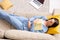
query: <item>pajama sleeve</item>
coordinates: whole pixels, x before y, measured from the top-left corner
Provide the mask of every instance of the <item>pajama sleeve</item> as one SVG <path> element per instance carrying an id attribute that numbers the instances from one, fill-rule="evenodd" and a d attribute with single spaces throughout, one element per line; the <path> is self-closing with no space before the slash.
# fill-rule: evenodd
<path id="1" fill-rule="evenodd" d="M 48 19 L 44 16 L 33 16 L 34 17 L 30 18 L 30 21 L 33 21 L 38 18 L 41 19 L 46 20 Z"/>

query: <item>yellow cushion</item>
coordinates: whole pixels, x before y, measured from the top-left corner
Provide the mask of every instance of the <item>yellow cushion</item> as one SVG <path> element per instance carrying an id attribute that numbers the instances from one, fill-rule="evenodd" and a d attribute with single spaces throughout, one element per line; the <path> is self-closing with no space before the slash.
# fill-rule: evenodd
<path id="1" fill-rule="evenodd" d="M 4 1 L 0 2 L 0 6 L 5 10 L 9 9 L 12 5 L 12 3 L 8 0 L 2 0 Z"/>
<path id="2" fill-rule="evenodd" d="M 59 21 L 59 25 L 54 28 L 52 27 L 51 29 L 50 27 L 47 33 L 52 34 L 59 34 L 60 32 L 60 15 L 55 15 L 53 16 L 49 16 L 47 17 L 48 19 L 53 18 L 57 18 Z"/>

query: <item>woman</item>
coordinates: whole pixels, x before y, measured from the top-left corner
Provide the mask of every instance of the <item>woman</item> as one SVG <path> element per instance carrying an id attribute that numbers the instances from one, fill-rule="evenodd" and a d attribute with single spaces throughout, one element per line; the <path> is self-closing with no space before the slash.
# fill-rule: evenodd
<path id="1" fill-rule="evenodd" d="M 4 19 L 5 20 L 14 26 L 16 29 L 21 30 L 25 30 L 33 32 L 41 32 L 42 33 L 47 32 L 48 28 L 51 27 L 55 27 L 59 24 L 59 20 L 55 18 L 52 18 L 48 20 L 45 16 L 33 16 L 33 17 L 29 19 L 24 17 L 18 16 L 11 14 L 9 14 L 4 11 L 0 10 L 0 19 Z"/>

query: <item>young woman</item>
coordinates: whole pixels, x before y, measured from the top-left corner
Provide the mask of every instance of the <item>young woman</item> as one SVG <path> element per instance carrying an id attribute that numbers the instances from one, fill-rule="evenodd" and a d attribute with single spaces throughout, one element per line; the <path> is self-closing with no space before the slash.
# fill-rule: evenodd
<path id="1" fill-rule="evenodd" d="M 17 29 L 20 30 L 24 30 L 34 32 L 41 32 L 42 33 L 47 32 L 48 28 L 51 27 L 55 27 L 59 24 L 59 20 L 55 18 L 48 19 L 44 16 L 33 16 L 33 17 L 29 19 L 24 17 L 18 16 L 11 14 L 9 14 L 2 10 L 0 10 L 0 19 L 4 19 L 5 20 L 11 24 Z"/>

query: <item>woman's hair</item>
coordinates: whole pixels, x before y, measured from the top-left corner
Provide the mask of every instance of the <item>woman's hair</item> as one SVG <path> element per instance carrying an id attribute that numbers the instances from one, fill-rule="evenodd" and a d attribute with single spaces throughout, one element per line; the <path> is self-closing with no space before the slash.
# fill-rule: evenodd
<path id="1" fill-rule="evenodd" d="M 55 26 L 59 25 L 59 20 L 56 18 L 51 18 L 47 20 L 49 20 L 54 19 L 55 21 L 53 25 L 49 26 L 48 27 L 48 28 L 53 27 L 57 27 Z"/>

